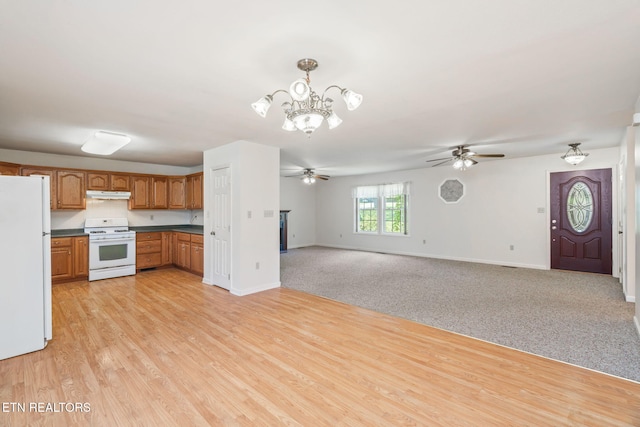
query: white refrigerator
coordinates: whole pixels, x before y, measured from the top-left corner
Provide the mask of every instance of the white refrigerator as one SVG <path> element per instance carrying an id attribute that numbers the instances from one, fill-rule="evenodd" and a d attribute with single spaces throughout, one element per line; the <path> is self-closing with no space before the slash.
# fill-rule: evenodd
<path id="1" fill-rule="evenodd" d="M 52 337 L 51 275 L 49 178 L 41 176 L 22 177 L 0 175 L 0 360 L 43 349 Z"/>

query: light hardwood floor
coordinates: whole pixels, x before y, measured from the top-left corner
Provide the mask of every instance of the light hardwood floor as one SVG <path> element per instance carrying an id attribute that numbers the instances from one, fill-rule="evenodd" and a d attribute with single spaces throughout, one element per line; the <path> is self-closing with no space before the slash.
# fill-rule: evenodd
<path id="1" fill-rule="evenodd" d="M 640 425 L 640 384 L 348 305 L 284 288 L 238 298 L 221 289 L 201 284 L 196 276 L 173 269 L 144 272 L 133 277 L 54 285 L 54 339 L 44 351 L 0 361 L 0 425 L 106 426 L 183 425 L 469 425 L 473 426 L 516 425 L 544 426 L 575 425 L 611 426 Z M 62 412 L 30 412 L 31 403 L 54 404 L 49 409 Z M 67 403 L 87 403 L 89 412 L 71 411 Z"/>

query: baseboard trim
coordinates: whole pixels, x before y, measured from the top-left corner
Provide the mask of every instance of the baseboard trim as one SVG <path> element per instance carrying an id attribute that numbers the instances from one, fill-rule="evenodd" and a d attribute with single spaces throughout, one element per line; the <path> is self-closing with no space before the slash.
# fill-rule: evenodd
<path id="1" fill-rule="evenodd" d="M 244 296 L 263 291 L 272 289 L 277 288 L 281 286 L 281 282 L 279 281 L 274 283 L 266 284 L 254 287 L 247 289 L 237 289 L 233 288 L 229 290 L 230 293 L 237 296 Z"/>
<path id="2" fill-rule="evenodd" d="M 441 259 L 446 260 L 467 262 L 512 267 L 545 270 L 549 270 L 549 268 L 545 265 L 528 264 L 503 261 L 456 257 L 450 257 L 438 255 L 412 252 L 400 251 L 379 250 L 364 248 L 337 245 L 317 244 L 314 246 L 321 246 L 339 249 L 354 250 L 369 252 L 384 253 L 398 255 L 402 255 L 426 258 Z"/>

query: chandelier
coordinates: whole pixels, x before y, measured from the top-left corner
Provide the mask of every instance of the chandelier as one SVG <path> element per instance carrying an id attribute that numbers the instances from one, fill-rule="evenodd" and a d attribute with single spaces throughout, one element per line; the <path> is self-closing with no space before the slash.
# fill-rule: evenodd
<path id="1" fill-rule="evenodd" d="M 578 148 L 581 143 L 573 143 L 569 145 L 569 149 L 565 155 L 561 156 L 566 162 L 571 164 L 576 165 L 582 162 L 588 155 L 588 153 L 584 153 Z"/>
<path id="2" fill-rule="evenodd" d="M 262 117 L 266 117 L 267 112 L 271 105 L 274 95 L 280 92 L 286 93 L 291 97 L 291 101 L 284 102 L 282 106 L 285 114 L 285 119 L 282 128 L 287 131 L 294 131 L 299 130 L 310 136 L 326 119 L 328 127 L 332 129 L 340 125 L 342 121 L 332 109 L 333 100 L 325 96 L 329 89 L 336 88 L 340 91 L 349 111 L 354 110 L 362 103 L 362 95 L 336 85 L 332 85 L 326 88 L 322 96 L 318 96 L 316 92 L 310 87 L 310 80 L 309 73 L 318 67 L 317 60 L 306 58 L 298 61 L 297 67 L 306 73 L 306 78 L 295 80 L 290 86 L 289 91 L 281 89 L 265 96 L 252 104 L 253 109 Z"/>

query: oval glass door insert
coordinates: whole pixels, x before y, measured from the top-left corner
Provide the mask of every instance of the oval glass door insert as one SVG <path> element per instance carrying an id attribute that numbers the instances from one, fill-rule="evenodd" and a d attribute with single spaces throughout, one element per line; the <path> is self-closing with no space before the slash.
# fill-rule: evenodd
<path id="1" fill-rule="evenodd" d="M 578 181 L 571 188 L 568 193 L 566 204 L 567 214 L 570 225 L 575 232 L 580 233 L 585 231 L 589 226 L 593 217 L 593 209 L 594 205 L 593 200 L 593 196 L 590 189 L 585 183 Z"/>

